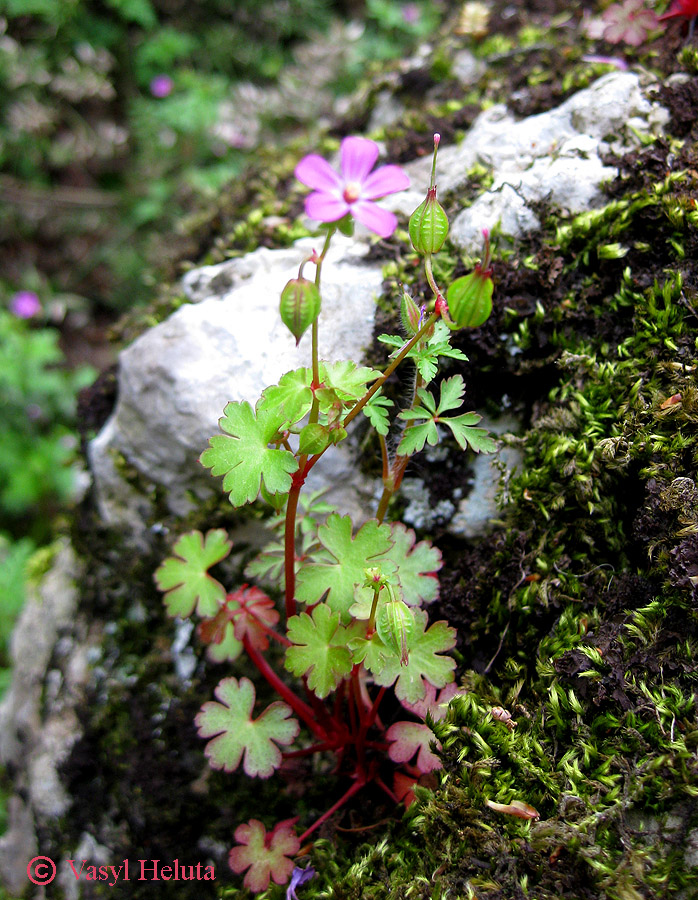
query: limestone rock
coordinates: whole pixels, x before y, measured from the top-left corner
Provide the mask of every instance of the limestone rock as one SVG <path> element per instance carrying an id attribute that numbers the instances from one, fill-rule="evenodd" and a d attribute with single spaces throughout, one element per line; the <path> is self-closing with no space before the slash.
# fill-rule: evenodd
<path id="1" fill-rule="evenodd" d="M 76 708 L 84 699 L 84 689 L 90 677 L 88 659 L 97 639 L 95 635 L 86 640 L 78 623 L 80 566 L 70 545 L 66 543 L 60 546 L 50 569 L 36 588 L 30 588 L 28 598 L 13 634 L 11 648 L 13 667 L 12 682 L 0 705 L 0 763 L 15 772 L 15 789 L 20 792 L 9 801 L 9 828 L 0 840 L 0 879 L 13 895 L 19 895 L 27 885 L 26 864 L 37 852 L 36 827 L 66 813 L 70 806 L 70 800 L 60 779 L 59 770 L 81 733 Z"/>
<path id="2" fill-rule="evenodd" d="M 194 303 L 183 306 L 163 322 L 142 335 L 120 355 L 118 401 L 114 414 L 90 447 L 90 459 L 101 516 L 108 525 L 127 527 L 139 535 L 152 508 L 146 491 L 134 489 L 120 472 L 120 462 L 135 470 L 144 483 L 165 488 L 168 507 L 179 515 L 191 509 L 190 492 L 202 498 L 216 489 L 216 482 L 197 462 L 211 435 L 218 433 L 218 422 L 228 401 L 245 399 L 254 405 L 263 390 L 285 372 L 310 363 L 310 331 L 302 339 L 299 347 L 278 316 L 279 295 L 286 282 L 297 274 L 299 264 L 317 242 L 306 238 L 289 249 L 273 250 L 262 248 L 240 259 L 190 271 L 183 281 L 184 290 Z M 323 308 L 320 315 L 320 356 L 325 359 L 360 359 L 371 340 L 376 298 L 382 283 L 381 265 L 364 261 L 367 246 L 336 234 L 323 268 Z M 311 487 L 331 486 L 331 501 L 344 511 L 359 512 L 362 504 L 356 488 L 355 471 L 342 447 L 318 464 Z"/>
<path id="3" fill-rule="evenodd" d="M 458 215 L 452 224 L 450 236 L 455 243 L 475 255 L 481 250 L 481 230 L 499 223 L 503 233 L 516 238 L 540 226 L 531 204 L 543 200 L 573 214 L 600 202 L 602 181 L 615 177 L 617 170 L 602 163 L 601 154 L 610 149 L 620 153 L 632 146 L 632 130 L 647 130 L 663 119 L 663 111 L 648 100 L 641 88 L 639 75 L 629 72 L 617 72 L 601 77 L 589 87 L 576 93 L 555 109 L 517 121 L 504 104 L 495 105 L 478 116 L 462 143 L 439 151 L 437 184 L 441 192 L 460 190 L 467 185 L 468 171 L 476 164 L 485 165 L 495 176 L 492 187 Z M 429 180 L 431 158 L 424 158 L 407 166 L 413 184 L 410 191 L 384 200 L 385 205 L 409 215 L 423 199 Z"/>

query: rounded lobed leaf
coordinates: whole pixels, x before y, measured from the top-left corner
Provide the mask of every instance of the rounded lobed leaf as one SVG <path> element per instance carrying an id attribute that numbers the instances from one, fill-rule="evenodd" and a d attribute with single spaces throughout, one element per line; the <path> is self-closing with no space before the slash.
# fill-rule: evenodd
<path id="1" fill-rule="evenodd" d="M 251 718 L 255 700 L 255 688 L 250 679 L 230 677 L 222 680 L 214 692 L 220 702 L 206 702 L 195 720 L 200 736 L 213 738 L 207 745 L 205 752 L 212 766 L 228 772 L 235 771 L 242 759 L 244 772 L 251 777 L 268 778 L 281 763 L 281 754 L 276 744 L 289 746 L 298 734 L 299 726 L 297 720 L 289 718 L 292 712 L 291 708 L 283 701 L 275 701 L 256 719 Z"/>

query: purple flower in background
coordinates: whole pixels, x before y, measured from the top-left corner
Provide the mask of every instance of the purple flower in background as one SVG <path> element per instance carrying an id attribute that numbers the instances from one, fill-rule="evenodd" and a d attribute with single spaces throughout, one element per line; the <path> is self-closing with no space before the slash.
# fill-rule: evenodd
<path id="1" fill-rule="evenodd" d="M 315 871 L 311 865 L 304 869 L 299 867 L 294 867 L 291 875 L 291 879 L 286 891 L 286 900 L 298 900 L 295 888 L 305 883 L 314 877 Z"/>
<path id="2" fill-rule="evenodd" d="M 174 87 L 174 83 L 170 77 L 164 74 L 159 74 L 152 79 L 150 83 L 150 92 L 153 97 L 160 99 L 164 98 L 170 95 Z"/>
<path id="3" fill-rule="evenodd" d="M 414 24 L 418 22 L 420 18 L 420 11 L 419 6 L 415 3 L 407 3 L 402 6 L 402 17 L 405 23 L 410 24 Z"/>
<path id="4" fill-rule="evenodd" d="M 19 318 L 26 319 L 32 318 L 38 314 L 41 310 L 41 304 L 36 292 L 23 290 L 16 293 L 12 298 L 10 302 L 10 311 Z"/>
<path id="5" fill-rule="evenodd" d="M 340 149 L 340 173 L 336 172 L 325 159 L 313 153 L 303 158 L 296 167 L 295 174 L 299 181 L 314 190 L 306 199 L 305 208 L 309 217 L 324 222 L 334 222 L 348 214 L 383 238 L 390 237 L 397 227 L 397 220 L 394 214 L 377 206 L 373 201 L 392 193 L 406 189 L 410 183 L 407 175 L 398 165 L 383 166 L 371 172 L 380 152 L 378 146 L 373 140 L 357 137 L 347 137 L 342 141 Z"/>

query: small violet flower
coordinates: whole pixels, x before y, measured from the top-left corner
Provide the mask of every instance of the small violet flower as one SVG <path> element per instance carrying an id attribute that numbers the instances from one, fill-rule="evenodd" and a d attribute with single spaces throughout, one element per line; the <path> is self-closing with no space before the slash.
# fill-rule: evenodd
<path id="1" fill-rule="evenodd" d="M 152 79 L 150 83 L 150 92 L 152 96 L 158 99 L 162 99 L 165 98 L 171 94 L 174 87 L 174 82 L 170 77 L 164 74 L 159 74 Z"/>
<path id="2" fill-rule="evenodd" d="M 28 319 L 35 317 L 41 310 L 41 304 L 36 292 L 23 290 L 16 293 L 12 298 L 10 302 L 10 310 L 17 318 Z"/>
<path id="3" fill-rule="evenodd" d="M 407 24 L 416 24 L 420 18 L 420 11 L 419 6 L 415 3 L 407 3 L 402 6 L 402 15 L 403 21 Z"/>
<path id="4" fill-rule="evenodd" d="M 335 222 L 349 213 L 358 221 L 383 238 L 390 237 L 397 227 L 397 220 L 394 214 L 377 206 L 373 201 L 392 193 L 406 189 L 410 183 L 407 175 L 398 165 L 383 166 L 371 172 L 379 154 L 379 147 L 373 140 L 357 137 L 347 137 L 342 141 L 340 149 L 340 173 L 336 172 L 325 159 L 313 153 L 303 158 L 296 167 L 295 174 L 299 181 L 315 191 L 306 198 L 305 209 L 309 217 L 324 222 Z"/>
<path id="5" fill-rule="evenodd" d="M 286 891 L 286 900 L 299 900 L 296 893 L 296 888 L 310 880 L 316 875 L 315 870 L 311 865 L 305 868 L 294 867 L 291 875 L 291 879 Z"/>
<path id="6" fill-rule="evenodd" d="M 655 13 L 644 6 L 644 0 L 624 0 L 624 2 L 615 4 L 606 9 L 602 16 L 605 26 L 603 32 L 603 39 L 611 43 L 617 43 L 624 42 L 637 48 L 646 40 L 648 32 L 657 26 L 657 18 Z"/>

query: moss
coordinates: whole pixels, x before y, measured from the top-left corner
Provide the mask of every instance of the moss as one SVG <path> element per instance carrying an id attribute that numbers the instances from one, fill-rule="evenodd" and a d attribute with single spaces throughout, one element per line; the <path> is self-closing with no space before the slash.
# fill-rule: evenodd
<path id="1" fill-rule="evenodd" d="M 600 209 L 569 218 L 543 204 L 544 231 L 495 258 L 495 310 L 486 327 L 456 339 L 471 360 L 461 370 L 472 407 L 499 406 L 505 393 L 524 427 L 512 440 L 523 452 L 524 466 L 501 485 L 502 521 L 486 541 L 472 545 L 435 532 L 446 561 L 433 618 L 445 617 L 458 628 L 459 675 L 468 691 L 434 729 L 443 746 L 444 772 L 438 790 L 418 789 L 419 800 L 399 822 L 371 793 L 350 809 L 343 828 L 328 829 L 310 850 L 317 877 L 303 887 L 303 898 L 479 898 L 483 900 L 623 900 L 696 895 L 698 871 L 685 856 L 696 828 L 698 632 L 695 589 L 698 578 L 698 392 L 695 385 L 698 270 L 694 86 L 675 83 L 662 91 L 672 117 L 666 136 L 613 163 L 621 169 Z M 239 897 L 238 881 L 226 882 L 225 855 L 233 825 L 252 814 L 271 820 L 322 807 L 321 795 L 335 789 L 323 770 L 290 773 L 286 788 L 207 772 L 191 722 L 201 699 L 209 696 L 219 675 L 199 660 L 190 685 L 177 682 L 170 653 L 173 632 L 152 585 L 152 573 L 166 551 L 162 538 L 150 556 L 130 556 L 88 518 L 79 538 L 92 564 L 85 588 L 85 603 L 117 625 L 105 646 L 104 673 L 85 722 L 85 735 L 65 770 L 85 819 L 61 824 L 52 839 L 63 848 L 100 819 L 102 797 L 115 797 L 111 818 L 120 823 L 123 852 L 178 856 L 183 849 L 217 845 L 220 879 L 210 896 Z M 508 99 L 519 115 L 549 108 L 597 75 L 567 23 L 554 32 L 555 47 L 537 47 L 541 33 L 522 7 L 503 19 L 504 3 L 494 3 L 492 36 L 476 48 L 491 67 L 466 104 L 442 53 L 432 68 L 398 84 L 409 114 L 382 133 L 392 159 L 406 160 L 429 148 L 434 129 L 453 142 L 485 105 Z M 210 210 L 187 224 L 195 257 L 212 263 L 260 245 L 280 246 L 300 235 L 301 190 L 291 178 L 296 159 L 310 148 L 301 139 L 280 154 L 273 149 Z M 427 292 L 414 258 L 397 239 L 372 249 L 387 264 L 378 330 L 393 331 L 399 281 Z M 460 458 L 420 469 L 434 504 L 468 477 Z M 231 510 L 212 500 L 183 524 L 158 513 L 171 538 L 185 529 L 230 524 Z M 447 244 L 434 263 L 443 283 L 466 272 L 471 263 Z M 517 799 L 537 809 L 540 819 L 525 821 L 494 811 L 486 801 L 508 804 Z M 313 138 L 313 150 L 329 153 L 356 120 L 349 117 L 324 141 Z M 472 169 L 467 193 L 476 196 L 489 183 L 486 169 Z M 494 706 L 507 707 L 517 724 L 513 731 L 492 715 Z M 462 195 L 442 198 L 449 212 L 468 201 Z M 285 888 L 271 887 L 268 897 L 283 898 Z"/>

